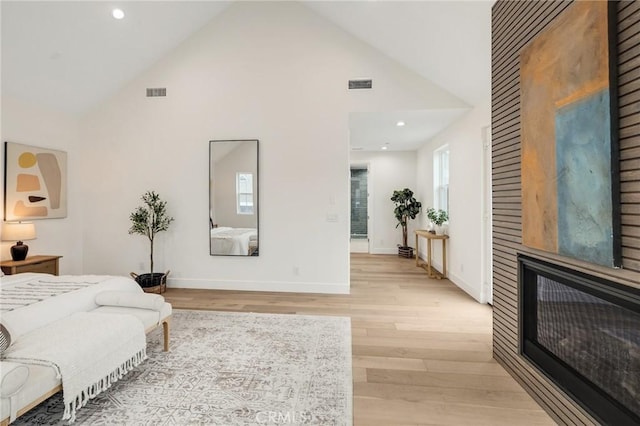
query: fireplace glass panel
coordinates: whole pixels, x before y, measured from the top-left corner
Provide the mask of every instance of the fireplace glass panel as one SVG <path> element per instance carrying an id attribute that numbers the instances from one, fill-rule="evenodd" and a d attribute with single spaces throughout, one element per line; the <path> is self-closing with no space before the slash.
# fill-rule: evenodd
<path id="1" fill-rule="evenodd" d="M 524 255 L 519 253 L 518 261 L 520 340 L 520 351 L 524 358 L 563 390 L 592 415 L 599 423 L 617 425 L 640 425 L 640 289 L 628 286 Z"/>
<path id="2" fill-rule="evenodd" d="M 537 339 L 539 344 L 563 361 L 603 391 L 640 417 L 640 315 L 637 313 L 551 279 L 537 275 Z"/>

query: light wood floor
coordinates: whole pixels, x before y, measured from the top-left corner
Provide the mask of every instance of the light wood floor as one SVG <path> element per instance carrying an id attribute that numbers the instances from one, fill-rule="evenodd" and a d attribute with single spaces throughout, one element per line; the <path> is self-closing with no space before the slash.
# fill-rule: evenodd
<path id="1" fill-rule="evenodd" d="M 352 330 L 354 402 L 354 425 L 550 425 L 555 423 L 492 358 L 492 311 L 490 305 L 480 305 L 450 282 L 429 279 L 423 269 L 415 267 L 414 261 L 391 256 L 353 254 L 351 258 L 351 295 L 331 295 L 168 289 L 164 296 L 177 309 L 200 309 L 234 311 L 347 316 L 351 318 Z"/>

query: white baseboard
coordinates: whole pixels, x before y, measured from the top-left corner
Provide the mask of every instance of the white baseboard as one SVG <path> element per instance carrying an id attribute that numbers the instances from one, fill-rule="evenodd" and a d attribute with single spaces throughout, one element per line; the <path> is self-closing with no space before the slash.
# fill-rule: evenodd
<path id="1" fill-rule="evenodd" d="M 472 297 L 479 303 L 484 303 L 482 300 L 481 289 L 477 289 L 470 285 L 464 280 L 460 277 L 455 274 L 448 273 L 449 280 L 455 284 L 464 291 Z"/>
<path id="2" fill-rule="evenodd" d="M 390 254 L 394 255 L 393 254 L 397 255 L 398 253 L 398 249 L 399 248 L 396 247 L 392 248 L 376 248 L 370 249 L 370 254 L 383 254 L 385 255 Z"/>
<path id="3" fill-rule="evenodd" d="M 475 299 L 478 303 L 487 303 L 482 300 L 482 289 L 477 289 L 470 285 L 463 279 L 455 274 L 451 272 L 451 265 L 448 263 L 449 269 L 447 272 L 447 278 L 457 286 L 468 294 Z M 432 264 L 438 271 L 442 271 L 442 264 L 437 261 L 433 260 Z M 421 252 L 419 254 L 422 260 L 426 260 L 426 254 Z"/>
<path id="4" fill-rule="evenodd" d="M 180 278 L 168 278 L 167 283 L 167 287 L 172 288 L 206 289 L 217 290 L 229 290 L 252 291 L 275 292 L 310 293 L 333 294 L 350 294 L 350 287 L 348 283 L 341 284 L 335 283 L 318 283 L 296 282 L 283 282 L 249 281 L 215 280 Z"/>

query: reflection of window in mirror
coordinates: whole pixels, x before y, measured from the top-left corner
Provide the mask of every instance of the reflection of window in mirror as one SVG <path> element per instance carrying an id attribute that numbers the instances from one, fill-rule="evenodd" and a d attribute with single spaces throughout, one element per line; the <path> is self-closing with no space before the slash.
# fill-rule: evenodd
<path id="1" fill-rule="evenodd" d="M 254 215 L 253 200 L 253 173 L 246 173 L 238 172 L 236 175 L 236 188 L 237 210 L 237 214 Z"/>

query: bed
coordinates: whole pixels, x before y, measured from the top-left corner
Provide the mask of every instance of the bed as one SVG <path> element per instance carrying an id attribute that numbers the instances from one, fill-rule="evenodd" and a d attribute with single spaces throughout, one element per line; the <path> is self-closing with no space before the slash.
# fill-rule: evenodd
<path id="1" fill-rule="evenodd" d="M 5 425 L 64 387 L 65 419 L 74 419 L 75 413 L 88 399 L 110 386 L 110 382 L 116 380 L 145 359 L 146 341 L 145 334 L 162 323 L 164 330 L 165 350 L 168 350 L 168 336 L 171 307 L 160 295 L 145 294 L 135 281 L 127 277 L 87 275 L 75 276 L 58 276 L 36 273 L 24 273 L 3 277 L 0 281 L 0 323 L 3 341 L 1 367 L 3 387 L 0 408 L 0 421 Z M 70 353 L 82 358 L 79 363 L 75 358 L 69 365 L 75 370 L 89 372 L 79 379 L 64 374 L 64 365 L 51 362 L 42 352 Z M 28 369 L 26 376 L 11 392 L 5 392 L 4 383 L 8 373 Z M 101 368 L 93 368 L 92 362 L 100 364 Z M 95 349 L 89 353 L 81 348 Z M 95 356 L 81 357 L 90 353 Z"/>
<path id="2" fill-rule="evenodd" d="M 47 274 L 33 273 L 23 273 L 14 275 L 3 276 L 0 285 L 0 313 L 3 323 L 8 324 L 12 331 L 12 336 L 16 338 L 33 330 L 77 312 L 94 310 L 99 307 L 95 302 L 95 295 L 106 290 L 113 291 L 130 291 L 134 293 L 140 293 L 141 289 L 134 281 L 126 277 L 88 275 L 78 276 L 55 276 Z M 35 287 L 48 291 L 47 298 L 39 294 L 34 294 Z"/>
<path id="3" fill-rule="evenodd" d="M 254 250 L 257 249 L 258 240 L 257 239 L 257 229 L 253 228 L 216 227 L 211 230 L 211 255 L 240 255 L 244 256 L 251 255 Z"/>

